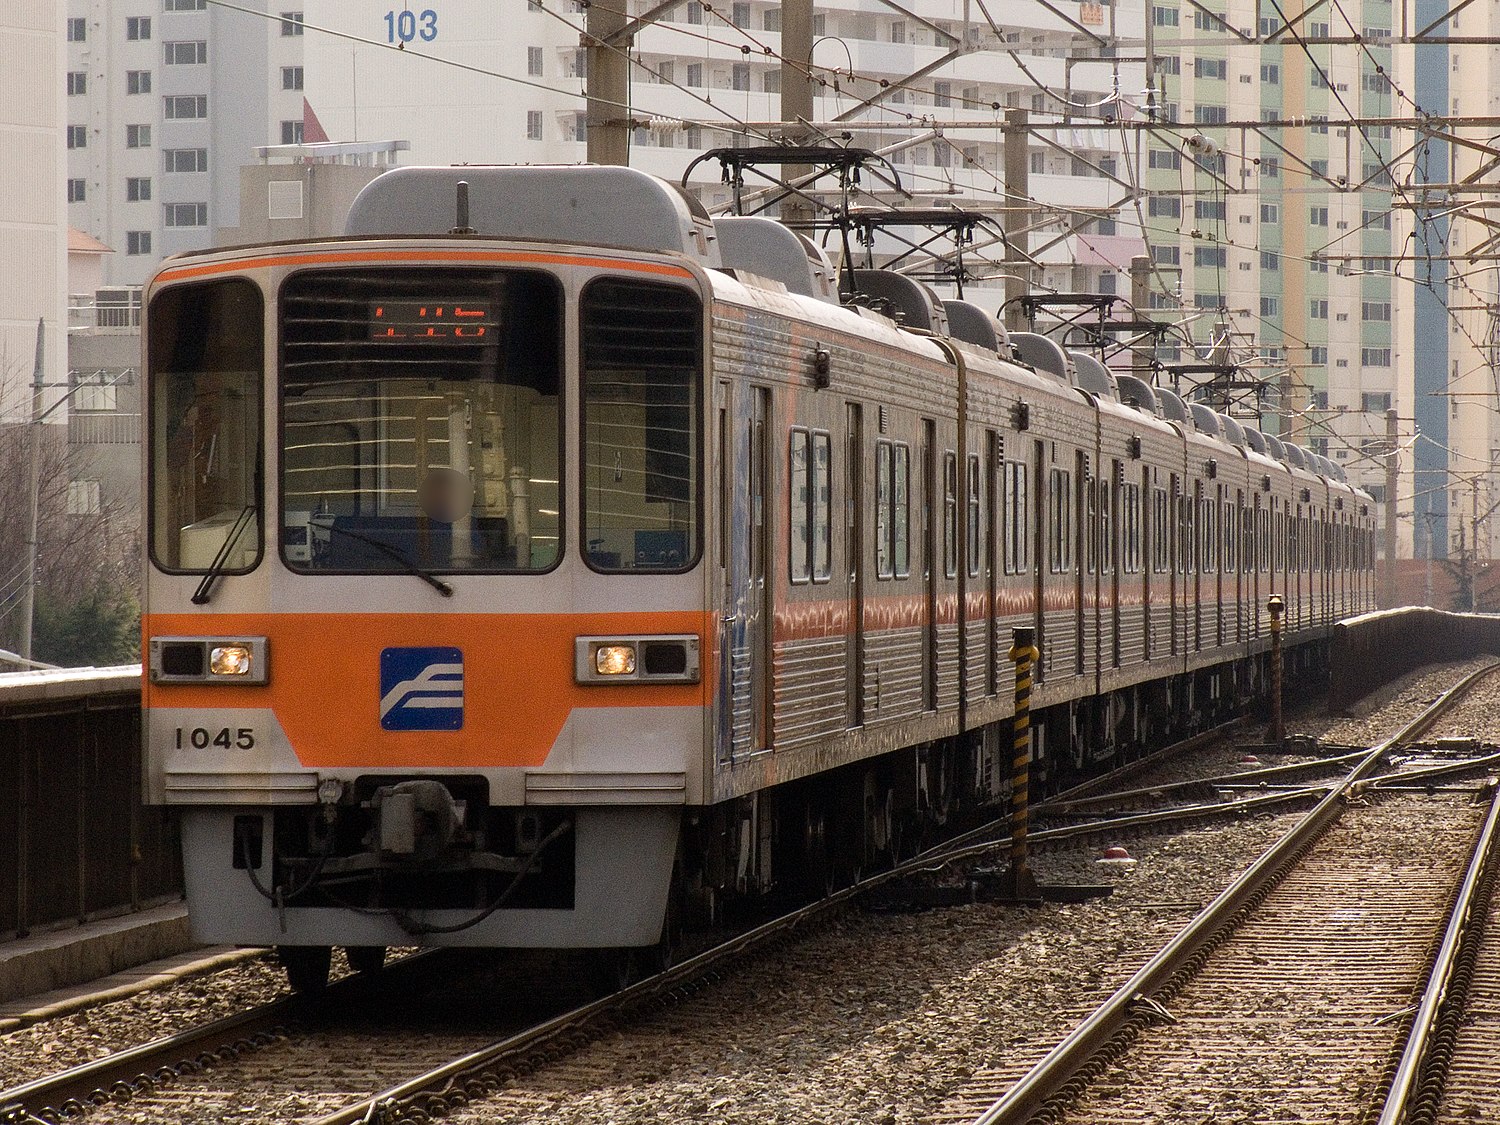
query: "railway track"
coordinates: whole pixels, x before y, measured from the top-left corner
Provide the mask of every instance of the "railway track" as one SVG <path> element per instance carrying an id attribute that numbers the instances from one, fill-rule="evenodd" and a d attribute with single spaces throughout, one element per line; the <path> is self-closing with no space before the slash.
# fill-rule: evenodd
<path id="1" fill-rule="evenodd" d="M 1421 1002 L 1426 968 L 1435 963 L 1433 997 L 1452 994 L 1439 972 L 1450 940 L 1444 937 L 1457 888 L 1477 879 L 1477 854 L 1488 854 L 1497 807 L 1493 784 L 1486 787 L 1489 811 L 1472 801 L 1477 790 L 1439 787 L 1430 770 L 1454 768 L 1453 762 L 1395 771 L 1378 785 L 1372 780 L 1389 756 L 1421 735 L 1492 668 L 1464 679 L 1409 725 L 1366 755 L 1308 815 L 1026 1075 L 991 1071 L 942 1112 L 940 1119 L 998 1125 L 1029 1121 L 1115 1123 L 1146 1121 L 1354 1120 L 1379 1107 L 1385 1090 L 1420 1090 L 1430 1104 L 1440 1083 L 1419 1079 L 1422 1058 L 1451 1059 L 1455 1053 L 1433 1031 L 1425 1037 L 1440 1044 L 1398 1063 L 1418 1011 L 1445 1008 L 1449 1028 L 1463 1024 L 1452 1003 Z M 1493 1087 L 1493 1041 L 1485 1041 L 1472 1052 L 1476 1072 Z M 1394 1108 L 1383 1123 L 1413 1120 Z M 1474 913 L 1459 895 L 1460 915 Z"/>
<path id="2" fill-rule="evenodd" d="M 723 973 L 737 957 L 797 933 L 868 890 L 871 882 L 767 925 L 628 991 L 583 1007 L 560 1003 L 549 1013 L 532 1012 L 505 1029 L 482 1021 L 455 1034 L 453 1027 L 414 1027 L 379 1000 L 372 1020 L 307 1018 L 292 1006 L 282 1008 L 268 1030 L 229 1029 L 229 1044 L 190 1046 L 185 1040 L 175 1045 L 176 1058 L 165 1062 L 139 1055 L 108 1070 L 75 1075 L 67 1097 L 42 1093 L 45 1084 L 34 1082 L 23 1100 L 13 1091 L 0 1092 L 1 1121 L 51 1121 L 93 1107 L 89 1120 L 132 1121 L 193 1118 L 249 1121 L 388 1122 L 423 1120 L 470 1105 L 515 1077 L 541 1067 L 612 1027 L 625 1025 L 639 1006 L 661 1006 Z M 1121 822 L 1156 816 L 1161 824 L 1214 815 L 1214 808 L 1246 810 L 1257 806 L 1243 799 L 1195 808 L 1152 810 L 1056 829 L 1057 839 L 1122 830 Z M 1258 793 L 1254 800 L 1316 802 L 1324 793 L 1321 786 L 1306 786 L 1303 792 Z M 930 852 L 882 878 L 896 878 L 934 866 L 941 858 Z M 994 828 L 988 841 L 969 843 L 975 854 L 994 853 Z M 413 1077 L 390 1086 L 393 1074 Z"/>

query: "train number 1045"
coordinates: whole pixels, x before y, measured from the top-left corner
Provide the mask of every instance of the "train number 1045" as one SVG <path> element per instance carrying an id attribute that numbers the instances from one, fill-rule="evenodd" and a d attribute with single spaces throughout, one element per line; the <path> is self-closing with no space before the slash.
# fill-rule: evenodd
<path id="1" fill-rule="evenodd" d="M 231 728 L 225 727 L 216 729 L 200 727 L 189 728 L 177 727 L 175 731 L 175 748 L 180 750 L 189 746 L 195 749 L 206 749 L 212 747 L 247 750 L 253 749 L 256 744 L 256 734 L 253 728 Z"/>

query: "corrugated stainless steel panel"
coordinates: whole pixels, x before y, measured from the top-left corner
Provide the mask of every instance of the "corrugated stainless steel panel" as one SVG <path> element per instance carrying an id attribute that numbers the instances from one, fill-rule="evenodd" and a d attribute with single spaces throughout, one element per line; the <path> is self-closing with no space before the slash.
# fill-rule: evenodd
<path id="1" fill-rule="evenodd" d="M 777 646 L 774 655 L 775 677 L 775 740 L 778 748 L 802 744 L 844 730 L 847 714 L 845 660 L 847 643 L 842 636 L 798 641 Z"/>

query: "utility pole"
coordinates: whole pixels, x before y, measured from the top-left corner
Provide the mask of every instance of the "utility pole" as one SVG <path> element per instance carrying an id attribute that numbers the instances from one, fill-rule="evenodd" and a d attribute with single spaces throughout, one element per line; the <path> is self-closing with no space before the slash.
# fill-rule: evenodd
<path id="1" fill-rule="evenodd" d="M 37 325 L 29 432 L 28 530 L 26 544 L 26 568 L 21 605 L 20 637 L 18 643 L 18 651 L 23 660 L 29 662 L 32 655 L 32 648 L 39 511 L 39 484 L 43 377 L 45 346 L 45 320 L 39 317 Z"/>
<path id="2" fill-rule="evenodd" d="M 1391 608 L 1396 605 L 1397 593 L 1397 496 L 1399 457 L 1398 436 L 1398 417 L 1395 409 L 1387 409 L 1386 416 L 1387 455 L 1385 469 L 1384 550 L 1385 560 L 1382 595 L 1380 601 L 1382 608 Z"/>
<path id="3" fill-rule="evenodd" d="M 1029 241 L 1028 227 L 1032 216 L 1029 188 L 1028 111 L 1024 109 L 1006 110 L 1005 123 L 1002 129 L 1005 202 L 1003 225 L 1005 240 L 1004 284 L 1006 317 L 1005 326 L 1010 332 L 1028 329 L 1019 299 L 1029 294 L 1030 284 Z"/>
<path id="4" fill-rule="evenodd" d="M 1134 255 L 1130 261 L 1131 301 L 1135 319 L 1142 320 L 1149 305 L 1150 283 L 1153 263 L 1149 255 Z M 1152 337 L 1147 334 L 1133 350 L 1133 374 L 1147 383 L 1151 382 L 1152 363 L 1155 357 Z"/>
<path id="5" fill-rule="evenodd" d="M 781 32 L 782 56 L 780 101 L 782 118 L 787 130 L 786 141 L 800 143 L 808 140 L 806 122 L 812 121 L 814 112 L 813 86 L 810 75 L 813 46 L 813 0 L 783 0 Z M 780 205 L 780 219 L 791 226 L 810 222 L 816 217 L 810 203 L 797 195 L 787 195 Z M 782 179 L 788 183 L 795 183 L 812 172 L 809 165 L 782 165 Z M 845 263 L 845 268 L 852 268 L 853 263 Z"/>
<path id="6" fill-rule="evenodd" d="M 586 158 L 590 163 L 625 166 L 629 163 L 629 38 L 614 44 L 610 40 L 627 25 L 626 4 L 619 2 L 592 3 L 585 10 L 586 75 Z"/>

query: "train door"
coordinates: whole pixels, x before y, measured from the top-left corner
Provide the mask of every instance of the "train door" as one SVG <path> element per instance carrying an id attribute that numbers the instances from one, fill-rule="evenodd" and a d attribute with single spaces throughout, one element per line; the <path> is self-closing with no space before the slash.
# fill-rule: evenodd
<path id="1" fill-rule="evenodd" d="M 718 715 L 716 745 L 717 756 L 721 761 L 731 758 L 735 747 L 736 719 L 734 688 L 737 639 L 735 607 L 738 587 L 743 580 L 743 568 L 737 565 L 733 529 L 737 526 L 733 482 L 738 478 L 734 454 L 732 412 L 732 385 L 726 380 L 718 384 L 716 427 L 717 469 L 717 540 L 720 592 Z"/>
<path id="2" fill-rule="evenodd" d="M 1038 440 L 1033 442 L 1032 468 L 1031 525 L 1028 532 L 1032 539 L 1031 547 L 1032 583 L 1035 645 L 1041 654 L 1041 658 L 1034 667 L 1034 679 L 1039 682 L 1045 679 L 1049 660 L 1045 624 L 1045 590 L 1044 577 L 1046 565 L 1048 500 L 1045 482 L 1047 463 L 1044 442 Z"/>
<path id="3" fill-rule="evenodd" d="M 846 687 L 846 726 L 851 728 L 863 725 L 863 690 L 864 657 L 863 634 L 864 514 L 865 510 L 864 489 L 865 476 L 862 407 L 857 402 L 846 405 L 845 538 L 844 546 L 847 570 Z"/>
<path id="4" fill-rule="evenodd" d="M 1120 460 L 1114 460 L 1105 488 L 1103 555 L 1106 563 L 1105 577 L 1109 609 L 1112 666 L 1119 667 L 1121 663 L 1121 610 L 1120 601 L 1122 578 L 1127 569 L 1128 538 L 1126 529 L 1129 519 L 1123 494 L 1123 468 Z"/>
<path id="5" fill-rule="evenodd" d="M 1176 516 L 1176 527 L 1162 527 L 1162 532 L 1166 535 L 1169 554 L 1168 561 L 1169 603 L 1168 626 L 1170 651 L 1173 656 L 1180 654 L 1180 638 L 1183 629 L 1184 611 L 1181 603 L 1185 596 L 1184 583 L 1185 573 L 1182 548 L 1185 519 L 1180 479 L 1177 474 L 1170 474 L 1170 511 Z"/>
<path id="6" fill-rule="evenodd" d="M 1075 457 L 1076 476 L 1074 510 L 1078 515 L 1074 536 L 1074 622 L 1076 639 L 1074 673 L 1081 676 L 1087 668 L 1086 653 L 1096 641 L 1097 629 L 1089 628 L 1089 616 L 1097 602 L 1097 588 L 1093 586 L 1097 562 L 1096 558 L 1097 494 L 1094 482 L 1089 478 L 1089 454 L 1079 450 Z"/>
<path id="7" fill-rule="evenodd" d="M 919 454 L 922 471 L 922 566 L 925 625 L 923 632 L 922 657 L 923 710 L 937 711 L 938 625 L 937 603 L 938 563 L 938 455 L 935 421 L 922 419 L 922 445 Z"/>
<path id="8" fill-rule="evenodd" d="M 999 693 L 1001 680 L 1000 664 L 1006 650 L 1001 647 L 999 619 L 1000 614 L 999 593 L 1003 564 L 1001 527 L 1002 523 L 1001 511 L 1003 491 L 1003 439 L 994 431 L 985 431 L 988 463 L 986 472 L 987 490 L 985 536 L 986 546 L 986 564 L 987 646 L 986 673 L 987 695 L 994 696 Z"/>
<path id="9" fill-rule="evenodd" d="M 767 579 L 771 533 L 770 524 L 774 507 L 768 494 L 770 486 L 769 458 L 770 388 L 752 387 L 753 401 L 749 432 L 749 597 L 746 610 L 745 630 L 749 661 L 751 704 L 751 749 L 770 748 L 773 739 L 772 718 L 774 691 L 770 679 L 772 664 L 769 651 L 772 641 L 770 591 Z"/>

